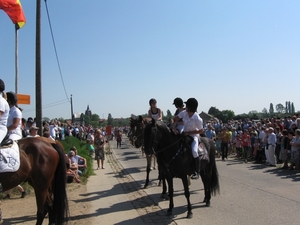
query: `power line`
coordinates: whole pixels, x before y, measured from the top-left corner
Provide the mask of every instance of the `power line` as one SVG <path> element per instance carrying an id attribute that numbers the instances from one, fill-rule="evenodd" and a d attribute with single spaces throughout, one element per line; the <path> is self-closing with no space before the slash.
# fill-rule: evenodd
<path id="1" fill-rule="evenodd" d="M 47 4 L 47 0 L 45 0 L 45 3 L 47 15 L 50 29 L 52 39 L 55 53 L 58 66 L 60 75 L 64 90 L 66 97 L 68 100 L 69 101 L 70 101 L 68 97 L 68 96 L 65 86 L 64 81 L 61 70 L 60 63 L 58 57 L 58 55 L 55 42 L 52 28 L 49 12 Z"/>
<path id="2" fill-rule="evenodd" d="M 55 106 L 64 104 L 69 103 L 69 100 L 63 99 L 65 100 L 62 100 L 55 102 L 43 105 L 42 107 L 43 109 L 53 107 Z M 28 108 L 30 109 L 26 109 L 26 113 L 27 112 L 35 111 L 35 108 Z"/>

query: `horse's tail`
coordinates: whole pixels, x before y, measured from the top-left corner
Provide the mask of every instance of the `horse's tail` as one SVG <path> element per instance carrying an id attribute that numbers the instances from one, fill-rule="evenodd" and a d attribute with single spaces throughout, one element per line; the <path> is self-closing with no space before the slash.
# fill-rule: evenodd
<path id="1" fill-rule="evenodd" d="M 211 192 L 214 196 L 215 195 L 220 193 L 219 180 L 219 176 L 218 171 L 217 169 L 215 159 L 213 162 L 212 168 L 211 185 L 210 184 Z"/>
<path id="2" fill-rule="evenodd" d="M 210 140 L 210 163 L 212 163 L 211 180 L 210 188 L 213 195 L 219 194 L 220 192 L 219 180 L 219 176 L 216 164 L 215 157 L 216 150 L 213 141 Z"/>
<path id="3" fill-rule="evenodd" d="M 53 220 L 52 220 L 49 217 L 49 221 L 54 221 L 56 222 L 54 223 L 60 225 L 68 221 L 69 213 L 68 203 L 66 189 L 66 167 L 65 156 L 62 147 L 58 144 L 52 144 L 52 145 L 58 153 L 59 155 L 59 162 L 55 172 L 55 176 L 52 184 L 53 200 L 52 213 L 48 214 L 52 216 Z"/>

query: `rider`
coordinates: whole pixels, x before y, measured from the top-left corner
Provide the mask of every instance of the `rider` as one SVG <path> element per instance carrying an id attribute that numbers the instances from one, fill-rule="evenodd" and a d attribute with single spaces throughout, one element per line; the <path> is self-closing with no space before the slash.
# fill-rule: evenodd
<path id="1" fill-rule="evenodd" d="M 198 105 L 198 101 L 194 98 L 190 98 L 185 102 L 186 106 L 186 110 L 184 110 L 178 114 L 178 115 L 173 118 L 172 128 L 175 134 L 176 132 L 177 134 L 176 126 L 177 120 L 178 122 L 181 118 L 183 120 L 184 126 L 183 134 L 186 136 L 188 135 L 192 137 L 193 141 L 191 145 L 192 152 L 193 158 L 194 156 L 195 167 L 195 171 L 193 175 L 192 174 L 191 179 L 198 179 L 199 177 L 200 168 L 200 164 L 198 152 L 198 147 L 200 138 L 200 134 L 203 133 L 203 121 L 201 117 L 200 117 L 198 113 L 196 113 Z"/>
<path id="2" fill-rule="evenodd" d="M 162 121 L 162 112 L 160 108 L 157 108 L 156 102 L 157 103 L 156 99 L 152 98 L 149 101 L 150 109 L 148 111 L 148 115 L 149 117 L 154 119 L 158 121 Z"/>
<path id="3" fill-rule="evenodd" d="M 180 98 L 178 97 L 174 99 L 173 104 L 177 108 L 175 113 L 174 116 L 177 116 L 180 112 L 185 110 L 183 102 L 184 101 Z M 182 119 L 180 119 L 180 120 L 176 122 L 176 129 L 180 132 L 178 133 L 182 133 L 184 128 L 184 124 Z M 171 119 L 171 124 L 173 124 L 173 119 Z"/>
<path id="4" fill-rule="evenodd" d="M 7 127 L 9 136 L 10 139 L 14 140 L 18 140 L 22 138 L 22 132 L 21 128 L 22 124 L 22 113 L 20 109 L 17 104 L 18 99 L 17 95 L 13 92 L 7 92 L 7 101 L 9 105 L 10 109 L 7 123 Z"/>
<path id="5" fill-rule="evenodd" d="M 0 144 L 6 135 L 7 133 L 7 121 L 9 113 L 9 106 L 5 98 L 3 97 L 6 97 L 4 92 L 5 88 L 5 85 L 2 79 L 0 79 Z"/>

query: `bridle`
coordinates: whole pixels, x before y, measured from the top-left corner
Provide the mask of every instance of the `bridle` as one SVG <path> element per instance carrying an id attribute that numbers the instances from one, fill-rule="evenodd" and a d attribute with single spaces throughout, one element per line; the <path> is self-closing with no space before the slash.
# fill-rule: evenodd
<path id="1" fill-rule="evenodd" d="M 157 138 L 159 132 L 157 127 L 158 127 L 157 123 L 155 123 L 155 127 L 154 127 L 151 128 L 151 130 L 154 130 L 154 128 L 155 128 L 154 141 L 153 139 L 151 147 L 153 153 L 156 155 L 160 153 L 162 153 L 166 150 L 170 148 L 179 142 L 182 141 L 183 137 L 179 138 L 178 140 L 174 142 L 170 145 L 166 147 L 161 149 L 158 151 L 155 150 L 155 148 L 154 144 L 159 144 Z M 168 161 L 170 162 L 165 163 L 167 167 L 178 155 L 179 155 L 182 149 L 182 144 L 175 154 L 171 159 L 171 160 Z"/>

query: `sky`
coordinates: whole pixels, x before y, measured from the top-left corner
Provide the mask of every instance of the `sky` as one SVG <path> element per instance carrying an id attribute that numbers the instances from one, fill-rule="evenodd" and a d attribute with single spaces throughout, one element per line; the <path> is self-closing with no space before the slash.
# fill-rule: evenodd
<path id="1" fill-rule="evenodd" d="M 97 0 L 81 1 L 62 0 L 58 1 L 48 0 L 47 4 L 53 36 L 58 58 L 57 60 L 48 18 L 45 1 L 41 0 L 42 104 L 42 117 L 71 119 L 70 95 L 72 99 L 74 113 L 84 113 L 88 105 L 94 115 L 107 119 L 109 113 L 114 118 L 128 117 L 148 113 L 150 98 L 156 98 L 158 107 L 166 114 L 169 109 L 173 114 L 175 110 L 173 103 L 174 98 L 180 97 L 185 101 L 192 96 L 198 100 L 198 112 L 208 112 L 211 106 L 221 110 L 232 110 L 236 115 L 253 111 L 261 112 L 264 108 L 269 109 L 271 103 L 275 106 L 289 101 L 294 103 L 296 111 L 300 110 L 299 84 L 300 80 L 300 0 L 283 1 L 279 0 L 226 0 L 191 0 L 187 1 L 173 0 Z M 24 118 L 35 117 L 35 78 L 35 64 L 36 0 L 21 0 L 27 23 L 18 32 L 18 93 L 30 95 L 31 105 L 22 105 Z M 15 91 L 15 34 L 14 25 L 4 11 L 0 10 L 0 77 L 6 84 L 6 91 Z"/>

